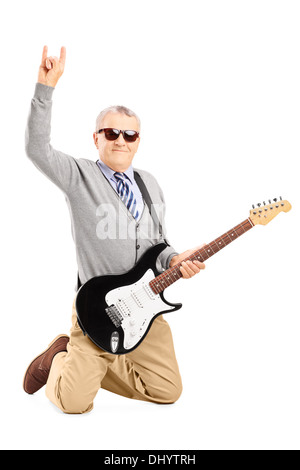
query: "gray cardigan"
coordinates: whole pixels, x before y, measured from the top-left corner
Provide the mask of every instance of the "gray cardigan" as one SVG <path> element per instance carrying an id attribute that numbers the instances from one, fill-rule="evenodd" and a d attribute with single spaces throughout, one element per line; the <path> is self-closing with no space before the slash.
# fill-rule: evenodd
<path id="1" fill-rule="evenodd" d="M 162 191 L 156 180 L 149 172 L 135 169 L 140 175 L 146 185 L 163 227 L 162 238 L 158 232 L 158 227 L 153 221 L 146 204 L 139 222 L 135 220 L 94 161 L 87 159 L 77 159 L 54 149 L 50 143 L 52 100 L 53 88 L 37 83 L 31 105 L 26 132 L 26 153 L 35 166 L 57 186 L 63 191 L 69 210 L 71 218 L 72 234 L 75 245 L 79 276 L 82 283 L 95 276 L 107 274 L 121 274 L 131 269 L 146 250 L 166 237 L 164 221 L 164 199 Z M 170 260 L 178 253 L 169 245 L 161 254 L 158 259 L 157 267 L 159 271 L 168 268 Z"/>

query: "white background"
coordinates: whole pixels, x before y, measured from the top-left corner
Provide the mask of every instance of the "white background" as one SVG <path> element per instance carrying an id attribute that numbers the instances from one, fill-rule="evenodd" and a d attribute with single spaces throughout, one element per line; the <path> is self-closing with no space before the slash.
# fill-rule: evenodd
<path id="1" fill-rule="evenodd" d="M 1 7 L 1 252 L 1 449 L 300 449 L 299 257 L 299 85 L 300 7 L 298 1 L 201 1 L 197 0 L 57 1 L 6 1 Z M 62 193 L 31 164 L 24 152 L 25 127 L 44 43 L 49 46 L 49 55 L 58 55 L 62 44 L 67 48 L 66 70 L 54 93 L 52 146 L 79 158 L 97 159 L 92 137 L 96 115 L 105 107 L 119 103 L 135 110 L 142 120 L 142 139 L 134 166 L 153 172 L 164 191 L 167 205 L 167 228 L 170 242 L 180 252 L 212 240 L 248 217 L 252 204 L 280 196 L 290 201 L 293 207 L 288 214 L 279 214 L 267 227 L 257 226 L 206 263 L 206 270 L 189 281 L 182 280 L 170 287 L 164 296 L 172 302 L 183 302 L 184 309 L 169 315 L 185 390 L 179 401 L 172 406 L 160 406 L 127 399 L 99 390 L 92 413 L 84 415 L 64 415 L 49 402 L 43 390 L 30 397 L 22 391 L 23 375 L 28 364 L 58 333 L 68 333 L 76 276 L 76 263 L 68 211 Z"/>

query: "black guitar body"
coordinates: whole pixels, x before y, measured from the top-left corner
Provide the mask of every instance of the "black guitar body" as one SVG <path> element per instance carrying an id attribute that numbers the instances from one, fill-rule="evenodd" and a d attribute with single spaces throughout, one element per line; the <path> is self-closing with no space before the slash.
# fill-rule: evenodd
<path id="1" fill-rule="evenodd" d="M 77 294 L 76 301 L 76 307 L 78 322 L 83 332 L 100 348 L 112 354 L 126 354 L 138 347 L 147 334 L 154 320 L 158 315 L 168 312 L 178 310 L 183 304 L 173 304 L 166 301 L 162 292 L 156 294 L 150 290 L 149 283 L 155 277 L 160 274 L 156 267 L 156 261 L 159 254 L 168 246 L 164 243 L 160 243 L 150 248 L 141 258 L 137 264 L 128 272 L 120 275 L 105 275 L 92 278 L 82 285 Z"/>

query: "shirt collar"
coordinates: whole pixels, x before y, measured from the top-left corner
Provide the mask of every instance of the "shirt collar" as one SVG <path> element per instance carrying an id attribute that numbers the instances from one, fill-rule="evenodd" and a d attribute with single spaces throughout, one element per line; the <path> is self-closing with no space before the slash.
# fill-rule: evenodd
<path id="1" fill-rule="evenodd" d="M 115 181 L 114 175 L 115 171 L 116 170 L 113 170 L 105 164 L 99 159 L 96 163 L 100 168 L 104 174 L 107 178 L 108 179 L 112 179 Z M 133 172 L 133 168 L 131 164 L 130 167 L 125 171 L 127 172 L 123 172 L 128 179 L 130 180 L 131 184 L 133 184 L 134 177 Z"/>

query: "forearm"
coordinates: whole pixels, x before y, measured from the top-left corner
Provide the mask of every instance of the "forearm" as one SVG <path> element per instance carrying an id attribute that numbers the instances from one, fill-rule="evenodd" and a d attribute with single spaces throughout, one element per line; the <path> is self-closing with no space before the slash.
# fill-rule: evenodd
<path id="1" fill-rule="evenodd" d="M 42 173 L 46 176 L 64 192 L 68 192 L 72 185 L 76 184 L 78 173 L 76 159 L 64 153 L 54 149 L 51 144 L 51 126 L 52 104 L 52 96 L 55 88 L 37 82 L 35 89 L 34 97 L 31 102 L 31 106 L 26 129 L 25 140 L 25 147 L 27 156 Z"/>
<path id="2" fill-rule="evenodd" d="M 25 147 L 27 156 L 41 172 L 51 179 L 56 184 L 60 187 L 60 182 L 57 169 L 55 171 L 55 159 L 54 150 L 50 144 L 51 138 L 51 125 L 52 103 L 52 97 L 54 88 L 38 83 L 36 83 L 34 95 L 31 101 L 30 113 L 28 118 L 25 136 Z"/>
<path id="3" fill-rule="evenodd" d="M 169 267 L 171 268 L 176 264 L 177 264 L 178 261 L 177 261 L 179 257 L 179 255 L 180 254 L 176 253 L 171 257 L 170 256 Z"/>
<path id="4" fill-rule="evenodd" d="M 50 150 L 51 116 L 52 110 L 52 95 L 55 88 L 37 83 L 35 89 L 34 96 L 31 102 L 31 107 L 27 123 L 25 139 L 25 147 L 28 158 L 37 163 L 41 160 L 43 161 L 49 158 Z"/>
<path id="5" fill-rule="evenodd" d="M 159 259 L 163 268 L 163 269 L 167 269 L 172 266 L 171 265 L 172 259 L 179 253 L 171 246 L 169 246 L 160 254 Z"/>

